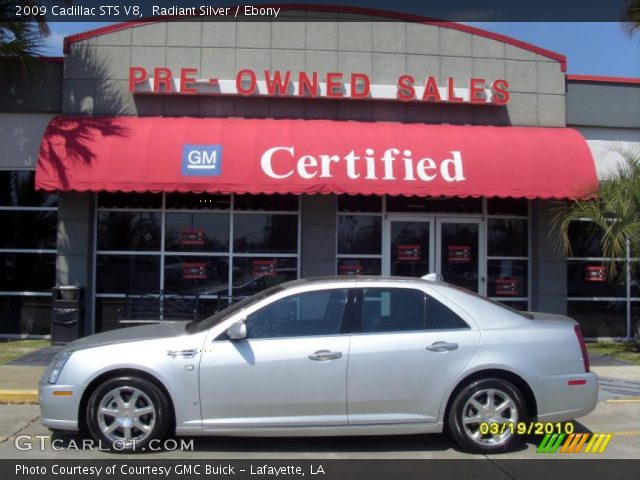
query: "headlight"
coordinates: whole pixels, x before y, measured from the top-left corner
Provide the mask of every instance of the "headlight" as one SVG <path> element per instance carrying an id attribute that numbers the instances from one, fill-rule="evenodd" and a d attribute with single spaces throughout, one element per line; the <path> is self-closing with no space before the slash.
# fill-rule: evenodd
<path id="1" fill-rule="evenodd" d="M 49 383 L 54 384 L 56 383 L 61 372 L 65 364 L 70 357 L 73 352 L 71 351 L 65 351 L 55 357 L 54 362 L 48 381 Z"/>

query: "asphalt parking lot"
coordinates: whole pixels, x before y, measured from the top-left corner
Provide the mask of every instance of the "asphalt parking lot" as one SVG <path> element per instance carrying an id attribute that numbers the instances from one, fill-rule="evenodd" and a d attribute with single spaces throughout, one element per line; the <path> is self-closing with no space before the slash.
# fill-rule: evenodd
<path id="1" fill-rule="evenodd" d="M 175 459 L 255 459 L 259 458 L 299 460 L 310 459 L 436 459 L 483 458 L 460 451 L 444 433 L 427 435 L 359 437 L 289 438 L 262 438 L 206 437 L 193 438 L 193 450 L 174 450 L 180 444 L 181 438 L 168 442 L 168 450 L 136 454 L 134 458 Z M 39 423 L 39 407 L 35 405 L 0 405 L 0 458 L 7 459 L 95 459 L 124 458 L 128 456 L 97 450 L 82 450 L 82 437 L 75 435 L 56 436 L 55 449 L 51 443 L 51 433 Z M 613 437 L 604 452 L 600 454 L 555 455 L 558 457 L 585 458 L 636 459 L 640 450 L 640 400 L 636 397 L 611 399 L 604 393 L 595 411 L 575 423 L 575 432 L 612 433 Z M 541 437 L 527 437 L 519 451 L 492 457 L 508 459 L 528 459 L 541 458 L 541 454 L 535 453 Z M 191 439 L 182 439 L 189 444 Z"/>

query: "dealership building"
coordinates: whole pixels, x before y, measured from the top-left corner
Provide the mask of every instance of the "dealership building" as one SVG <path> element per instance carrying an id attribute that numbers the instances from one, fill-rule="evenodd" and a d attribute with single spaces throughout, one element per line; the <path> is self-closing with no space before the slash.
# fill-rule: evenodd
<path id="1" fill-rule="evenodd" d="M 619 150 L 640 146 L 640 79 L 567 75 L 565 56 L 520 41 L 464 25 L 367 10 L 340 11 L 311 7 L 283 12 L 272 22 L 215 22 L 181 19 L 119 24 L 65 38 L 64 58 L 47 60 L 26 79 L 3 77 L 0 98 L 0 289 L 0 337 L 49 335 L 53 286 L 78 286 L 83 290 L 80 335 L 123 327 L 154 316 L 165 319 L 206 317 L 224 304 L 282 282 L 305 277 L 360 274 L 418 276 L 437 271 L 448 281 L 518 309 L 568 314 L 580 322 L 588 338 L 629 338 L 634 335 L 640 304 L 633 259 L 619 258 L 624 275 L 609 281 L 597 234 L 586 219 L 571 226 L 572 257 L 559 252 L 550 227 L 555 208 L 568 200 L 588 196 L 620 162 Z"/>

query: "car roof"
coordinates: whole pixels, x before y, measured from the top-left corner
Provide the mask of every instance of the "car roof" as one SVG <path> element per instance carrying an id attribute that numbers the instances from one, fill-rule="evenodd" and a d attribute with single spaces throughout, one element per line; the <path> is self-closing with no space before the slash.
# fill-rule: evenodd
<path id="1" fill-rule="evenodd" d="M 305 278 L 284 283 L 280 285 L 285 289 L 306 285 L 328 284 L 337 283 L 343 284 L 348 283 L 364 282 L 369 283 L 387 283 L 391 282 L 403 284 L 404 283 L 437 285 L 446 286 L 445 282 L 438 281 L 424 280 L 420 278 L 413 277 L 391 276 L 363 275 L 355 275 L 351 276 L 329 276 Z"/>

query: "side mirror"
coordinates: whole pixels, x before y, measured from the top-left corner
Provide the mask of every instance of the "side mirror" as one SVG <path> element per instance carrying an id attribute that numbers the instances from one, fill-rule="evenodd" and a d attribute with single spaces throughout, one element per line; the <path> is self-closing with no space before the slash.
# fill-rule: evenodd
<path id="1" fill-rule="evenodd" d="M 247 331 L 245 322 L 241 320 L 234 323 L 227 329 L 227 338 L 230 340 L 244 340 L 247 336 Z"/>

